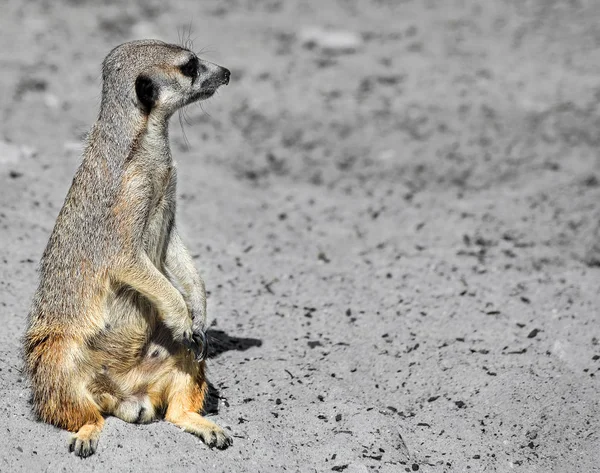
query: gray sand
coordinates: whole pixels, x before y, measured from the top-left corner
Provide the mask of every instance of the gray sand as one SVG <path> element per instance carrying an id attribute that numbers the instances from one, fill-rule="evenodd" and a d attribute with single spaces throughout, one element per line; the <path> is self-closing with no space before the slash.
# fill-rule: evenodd
<path id="1" fill-rule="evenodd" d="M 256 472 L 261 471 L 427 472 L 462 471 L 599 472 L 600 282 L 600 39 L 600 3 L 592 1 L 285 1 L 271 0 L 107 2 L 3 0 L 0 22 L 0 228 L 0 398 L 0 471 Z M 179 226 L 209 289 L 209 313 L 213 324 L 210 378 L 214 386 L 210 417 L 231 429 L 235 444 L 227 451 L 208 450 L 198 439 L 164 422 L 139 426 L 109 417 L 96 455 L 83 461 L 67 452 L 67 433 L 36 421 L 31 414 L 27 382 L 20 373 L 19 342 L 37 278 L 36 267 L 79 160 L 82 138 L 98 114 L 101 61 L 112 47 L 128 39 L 153 37 L 176 42 L 191 22 L 195 50 L 232 70 L 232 83 L 205 104 L 188 108 L 184 134 L 175 116 L 170 139 L 180 172 Z M 346 31 L 346 46 L 333 44 L 328 27 Z"/>

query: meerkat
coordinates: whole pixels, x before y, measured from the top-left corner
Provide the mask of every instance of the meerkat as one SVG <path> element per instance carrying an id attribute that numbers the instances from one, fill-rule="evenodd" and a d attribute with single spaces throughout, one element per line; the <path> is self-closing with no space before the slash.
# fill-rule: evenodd
<path id="1" fill-rule="evenodd" d="M 206 339 L 206 298 L 204 285 L 179 235 L 175 224 L 176 196 L 176 170 L 169 147 L 168 122 L 173 113 L 185 105 L 211 97 L 220 86 L 229 84 L 230 72 L 226 68 L 199 59 L 191 50 L 153 39 L 122 44 L 109 53 L 102 65 L 102 97 L 98 118 L 90 131 L 82 159 L 41 260 L 39 285 L 33 300 L 24 341 L 25 366 L 31 382 L 33 407 L 40 420 L 73 432 L 69 446 L 75 454 L 83 458 L 95 453 L 105 416 L 115 416 L 129 422 L 149 422 L 160 417 L 201 438 L 209 447 L 226 448 L 232 443 L 230 436 L 220 427 L 200 414 L 208 390 L 205 375 Z"/>

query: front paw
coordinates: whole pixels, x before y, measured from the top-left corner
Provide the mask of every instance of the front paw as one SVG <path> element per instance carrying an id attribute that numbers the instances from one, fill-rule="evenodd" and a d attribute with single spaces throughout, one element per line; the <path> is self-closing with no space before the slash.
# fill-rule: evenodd
<path id="1" fill-rule="evenodd" d="M 190 348 L 194 353 L 196 361 L 200 362 L 201 361 L 206 359 L 208 354 L 208 342 L 206 332 L 202 329 L 197 330 L 194 326 L 194 330 L 192 336 L 192 343 Z"/>

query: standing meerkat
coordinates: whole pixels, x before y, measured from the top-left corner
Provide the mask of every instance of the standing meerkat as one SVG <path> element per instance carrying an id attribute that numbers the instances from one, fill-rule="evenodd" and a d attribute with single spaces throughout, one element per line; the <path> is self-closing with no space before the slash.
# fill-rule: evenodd
<path id="1" fill-rule="evenodd" d="M 175 227 L 176 172 L 168 141 L 168 122 L 173 113 L 184 106 L 212 96 L 219 86 L 229 84 L 229 70 L 202 60 L 186 48 L 153 40 L 124 43 L 112 50 L 103 62 L 103 88 L 99 115 L 88 136 L 87 146 L 41 261 L 39 286 L 33 300 L 24 342 L 25 365 L 31 381 L 34 409 L 41 420 L 73 432 L 69 449 L 84 458 L 95 452 L 105 416 L 112 415 L 129 422 L 149 422 L 162 414 L 166 420 L 200 437 L 210 447 L 227 448 L 232 440 L 222 428 L 200 415 L 207 392 L 205 373 L 206 339 L 206 299 L 204 285 Z"/>

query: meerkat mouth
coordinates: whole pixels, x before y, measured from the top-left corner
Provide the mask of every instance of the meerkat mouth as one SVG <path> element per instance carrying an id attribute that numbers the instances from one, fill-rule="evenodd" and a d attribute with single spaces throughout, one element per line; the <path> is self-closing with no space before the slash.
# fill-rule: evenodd
<path id="1" fill-rule="evenodd" d="M 207 80 L 203 83 L 201 88 L 198 92 L 194 93 L 192 97 L 192 101 L 204 100 L 211 97 L 220 87 L 229 84 L 230 76 L 230 71 L 224 68 L 221 68 L 221 73 L 216 77 Z"/>
<path id="2" fill-rule="evenodd" d="M 214 88 L 207 89 L 203 89 L 197 92 L 192 95 L 191 101 L 199 101 L 207 99 L 214 95 L 218 87 L 214 87 Z"/>
<path id="3" fill-rule="evenodd" d="M 211 84 L 210 86 L 204 87 L 200 90 L 193 94 L 190 100 L 192 102 L 205 100 L 213 96 L 215 93 L 223 84 L 214 84 L 216 85 Z"/>

